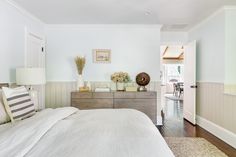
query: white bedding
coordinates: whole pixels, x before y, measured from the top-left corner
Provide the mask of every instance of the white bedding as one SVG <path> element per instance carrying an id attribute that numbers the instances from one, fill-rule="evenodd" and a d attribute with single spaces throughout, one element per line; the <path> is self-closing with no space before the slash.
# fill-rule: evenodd
<path id="1" fill-rule="evenodd" d="M 113 110 L 106 109 L 96 110 L 78 110 L 71 107 L 66 108 L 52 109 L 47 109 L 30 118 L 12 125 L 6 125 L 5 129 L 0 127 L 0 156 L 17 157 L 87 157 L 172 157 L 174 156 L 161 135 L 148 117 L 139 111 L 127 109 Z"/>

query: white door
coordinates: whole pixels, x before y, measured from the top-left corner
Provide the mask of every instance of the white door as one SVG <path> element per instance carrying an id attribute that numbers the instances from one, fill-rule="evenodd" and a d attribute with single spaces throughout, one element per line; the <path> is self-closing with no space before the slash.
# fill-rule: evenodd
<path id="1" fill-rule="evenodd" d="M 38 67 L 45 68 L 45 61 L 44 44 L 44 40 L 39 37 L 36 36 L 30 33 L 28 33 L 27 38 L 27 42 L 26 59 L 26 66 L 29 67 Z"/>
<path id="2" fill-rule="evenodd" d="M 183 110 L 183 114 L 184 118 L 190 122 L 195 125 L 196 123 L 196 87 L 197 89 L 196 82 L 196 41 L 194 41 L 189 43 L 185 46 L 184 59 L 184 95 Z"/>
<path id="3" fill-rule="evenodd" d="M 33 34 L 26 31 L 26 43 L 25 66 L 28 67 L 36 67 L 45 68 L 45 44 L 44 40 L 36 35 Z M 40 85 L 38 86 L 34 86 L 34 88 L 38 93 L 38 105 L 39 109 L 41 109 L 45 108 L 45 85 Z"/>

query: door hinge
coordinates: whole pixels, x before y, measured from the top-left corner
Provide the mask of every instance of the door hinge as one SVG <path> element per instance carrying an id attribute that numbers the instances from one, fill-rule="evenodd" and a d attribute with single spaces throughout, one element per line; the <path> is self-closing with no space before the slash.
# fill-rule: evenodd
<path id="1" fill-rule="evenodd" d="M 44 51 L 44 47 L 43 46 L 41 50 L 42 50 L 43 53 Z"/>

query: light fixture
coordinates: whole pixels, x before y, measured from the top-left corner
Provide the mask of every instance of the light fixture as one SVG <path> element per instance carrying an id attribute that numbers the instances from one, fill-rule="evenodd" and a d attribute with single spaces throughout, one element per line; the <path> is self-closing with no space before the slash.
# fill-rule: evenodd
<path id="1" fill-rule="evenodd" d="M 145 11 L 145 15 L 147 15 L 147 16 L 151 14 L 151 12 L 149 11 Z"/>
<path id="2" fill-rule="evenodd" d="M 30 86 L 29 91 L 29 95 L 30 93 L 31 98 L 34 103 L 36 111 L 37 111 L 44 108 L 39 108 L 38 94 L 36 90 L 33 90 L 33 85 L 42 85 L 46 83 L 45 73 L 45 69 L 43 68 L 17 68 L 16 71 L 16 84 L 19 85 Z"/>
<path id="3" fill-rule="evenodd" d="M 46 83 L 45 74 L 45 69 L 43 68 L 17 68 L 16 71 L 16 81 L 17 85 L 29 85 L 31 90 L 32 86 L 33 85 L 41 85 Z"/>

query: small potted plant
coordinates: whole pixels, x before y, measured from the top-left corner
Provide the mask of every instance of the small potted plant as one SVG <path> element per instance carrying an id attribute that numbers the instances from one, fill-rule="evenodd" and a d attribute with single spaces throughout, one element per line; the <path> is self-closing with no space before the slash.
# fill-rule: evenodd
<path id="1" fill-rule="evenodd" d="M 78 73 L 77 86 L 77 90 L 78 90 L 82 87 L 84 87 L 84 81 L 82 75 L 83 70 L 85 66 L 86 60 L 84 56 L 77 56 L 75 59 L 75 61 Z"/>
<path id="2" fill-rule="evenodd" d="M 123 84 L 130 82 L 131 80 L 129 74 L 126 72 L 117 72 L 111 75 L 111 79 L 115 84 L 116 82 L 116 90 L 119 91 L 124 91 L 125 89 L 125 85 Z"/>

